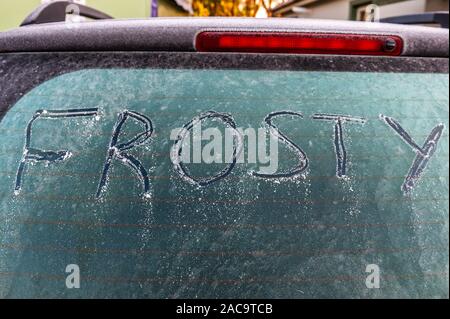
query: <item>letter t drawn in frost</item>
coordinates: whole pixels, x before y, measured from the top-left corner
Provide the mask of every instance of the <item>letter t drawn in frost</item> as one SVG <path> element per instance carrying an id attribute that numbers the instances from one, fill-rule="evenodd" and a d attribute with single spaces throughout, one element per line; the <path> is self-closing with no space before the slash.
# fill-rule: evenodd
<path id="1" fill-rule="evenodd" d="M 318 113 L 311 116 L 315 120 L 319 120 L 330 121 L 334 123 L 334 144 L 336 159 L 336 176 L 339 178 L 343 178 L 347 176 L 347 152 L 344 141 L 344 123 L 366 124 L 366 118 L 342 115 Z"/>
<path id="2" fill-rule="evenodd" d="M 26 166 L 28 162 L 40 162 L 53 163 L 66 160 L 72 156 L 71 152 L 67 150 L 60 150 L 56 151 L 50 150 L 44 150 L 37 148 L 31 146 L 33 124 L 39 119 L 60 119 L 80 117 L 89 117 L 98 115 L 98 108 L 86 108 L 84 109 L 52 110 L 38 110 L 29 122 L 26 129 L 26 135 L 23 155 L 18 168 L 16 176 L 15 189 L 14 194 L 19 196 L 23 183 L 23 177 L 26 170 Z"/>

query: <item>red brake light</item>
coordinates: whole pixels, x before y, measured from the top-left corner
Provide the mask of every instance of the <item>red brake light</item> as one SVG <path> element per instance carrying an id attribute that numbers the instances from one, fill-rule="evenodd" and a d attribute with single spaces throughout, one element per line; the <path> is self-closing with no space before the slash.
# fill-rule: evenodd
<path id="1" fill-rule="evenodd" d="M 195 40 L 195 46 L 198 52 L 237 52 L 270 53 L 318 54 L 364 55 L 399 56 L 402 52 L 403 46 L 403 42 L 401 38 L 397 36 L 382 35 L 360 34 L 318 33 L 276 32 L 248 32 L 220 31 L 206 31 L 198 34 Z"/>

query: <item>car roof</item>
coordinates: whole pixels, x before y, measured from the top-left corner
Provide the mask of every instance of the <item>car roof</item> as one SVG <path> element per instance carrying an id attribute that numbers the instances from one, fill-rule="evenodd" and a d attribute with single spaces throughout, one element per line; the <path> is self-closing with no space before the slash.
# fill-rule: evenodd
<path id="1" fill-rule="evenodd" d="M 277 18 L 260 19 L 250 18 L 188 18 L 159 18 L 128 20 L 102 20 L 67 24 L 63 22 L 25 26 L 0 33 L 0 52 L 48 52 L 71 51 L 195 51 L 194 41 L 197 34 L 202 31 L 240 31 L 293 32 L 362 34 L 395 35 L 400 36 L 404 42 L 403 56 L 430 57 L 449 57 L 449 35 L 448 30 L 431 27 L 349 21 Z"/>

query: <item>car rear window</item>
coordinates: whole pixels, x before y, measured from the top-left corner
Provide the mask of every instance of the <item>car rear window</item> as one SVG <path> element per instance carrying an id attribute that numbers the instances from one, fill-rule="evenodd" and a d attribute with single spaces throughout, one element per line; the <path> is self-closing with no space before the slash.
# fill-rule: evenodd
<path id="1" fill-rule="evenodd" d="M 0 124 L 0 297 L 241 297 L 245 298 L 378 297 L 448 297 L 448 244 L 449 182 L 448 125 L 449 83 L 448 74 L 425 73 L 342 72 L 263 70 L 147 69 L 93 68 L 69 73 L 52 78 L 29 91 L 6 113 Z M 70 290 L 65 287 L 66 267 L 71 264 L 79 265 L 82 288 Z M 373 264 L 381 271 L 380 289 L 370 289 L 366 279 Z M 266 159 L 273 141 L 278 148 L 277 156 Z M 199 123 L 204 134 L 201 141 L 194 131 Z M 210 144 L 214 136 L 220 144 Z"/>

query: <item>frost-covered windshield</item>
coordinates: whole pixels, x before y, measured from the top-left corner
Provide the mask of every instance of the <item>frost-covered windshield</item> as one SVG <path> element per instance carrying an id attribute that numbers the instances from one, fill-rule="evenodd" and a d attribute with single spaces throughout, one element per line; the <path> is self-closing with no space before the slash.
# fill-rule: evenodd
<path id="1" fill-rule="evenodd" d="M 45 82 L 22 97 L 0 121 L 0 297 L 149 297 L 154 298 L 187 297 L 298 298 L 327 297 L 448 297 L 448 244 L 449 183 L 448 126 L 449 82 L 447 74 L 262 71 L 233 70 L 91 69 L 62 75 Z M 67 289 L 66 276 L 75 268 L 80 273 L 80 289 Z"/>

